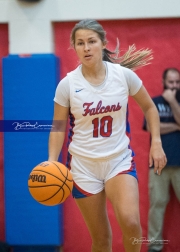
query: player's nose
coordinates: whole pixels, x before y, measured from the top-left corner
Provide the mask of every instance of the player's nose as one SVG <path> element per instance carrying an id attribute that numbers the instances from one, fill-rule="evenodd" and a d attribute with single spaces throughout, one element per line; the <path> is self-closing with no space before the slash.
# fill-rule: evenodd
<path id="1" fill-rule="evenodd" d="M 84 51 L 89 51 L 90 49 L 89 45 L 87 44 L 89 43 L 85 43 L 84 46 Z"/>

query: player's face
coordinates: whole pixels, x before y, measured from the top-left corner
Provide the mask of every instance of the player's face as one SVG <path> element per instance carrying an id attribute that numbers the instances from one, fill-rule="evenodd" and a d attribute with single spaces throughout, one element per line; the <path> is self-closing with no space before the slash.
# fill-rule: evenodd
<path id="1" fill-rule="evenodd" d="M 98 34 L 95 32 L 91 30 L 85 29 L 80 29 L 76 31 L 75 36 L 75 43 L 74 47 L 77 54 L 82 64 L 89 66 L 99 63 L 102 61 L 102 51 L 105 47 L 102 42 Z"/>
<path id="2" fill-rule="evenodd" d="M 166 78 L 164 82 L 164 85 L 165 89 L 169 89 L 174 90 L 174 89 L 176 90 L 180 89 L 180 76 L 178 72 L 173 71 L 169 71 L 167 74 Z"/>

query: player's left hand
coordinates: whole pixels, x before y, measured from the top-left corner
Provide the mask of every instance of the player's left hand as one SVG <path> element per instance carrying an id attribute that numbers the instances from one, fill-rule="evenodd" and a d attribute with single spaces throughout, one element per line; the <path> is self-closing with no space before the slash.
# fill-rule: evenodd
<path id="1" fill-rule="evenodd" d="M 163 149 L 161 143 L 152 143 L 151 146 L 149 156 L 149 165 L 150 167 L 154 166 L 154 173 L 158 175 L 160 175 L 167 162 L 167 159 Z"/>

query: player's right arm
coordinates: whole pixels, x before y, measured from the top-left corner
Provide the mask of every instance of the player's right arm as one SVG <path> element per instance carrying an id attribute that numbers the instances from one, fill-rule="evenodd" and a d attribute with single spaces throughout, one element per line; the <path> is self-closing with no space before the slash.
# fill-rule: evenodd
<path id="1" fill-rule="evenodd" d="M 62 148 L 66 132 L 66 128 L 69 112 L 69 107 L 65 107 L 60 105 L 55 102 L 54 105 L 54 112 L 53 123 L 53 127 L 50 133 L 49 138 L 49 147 L 48 145 L 49 152 L 49 156 L 48 160 L 51 161 L 57 161 Z"/>

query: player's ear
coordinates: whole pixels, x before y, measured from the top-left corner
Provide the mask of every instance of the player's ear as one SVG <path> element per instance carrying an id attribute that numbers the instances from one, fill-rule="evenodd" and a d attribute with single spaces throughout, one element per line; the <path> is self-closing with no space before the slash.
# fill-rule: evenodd
<path id="1" fill-rule="evenodd" d="M 104 42 L 102 43 L 103 45 L 102 49 L 105 49 L 107 44 L 107 42 Z"/>

